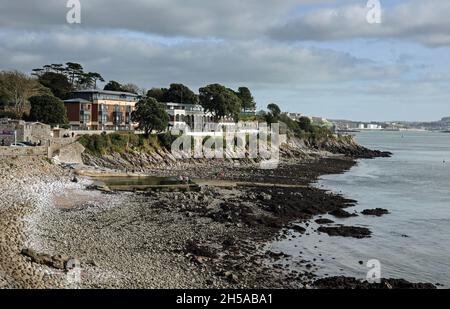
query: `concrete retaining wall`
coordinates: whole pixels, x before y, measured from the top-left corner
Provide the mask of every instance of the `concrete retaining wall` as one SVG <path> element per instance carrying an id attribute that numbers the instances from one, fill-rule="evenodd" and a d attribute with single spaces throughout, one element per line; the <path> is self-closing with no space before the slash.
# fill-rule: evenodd
<path id="1" fill-rule="evenodd" d="M 82 153 L 83 153 L 85 149 L 80 143 L 76 142 L 69 144 L 62 147 L 57 151 L 55 151 L 52 155 L 57 157 L 59 161 L 64 163 L 71 164 L 81 164 L 83 163 L 82 158 Z"/>

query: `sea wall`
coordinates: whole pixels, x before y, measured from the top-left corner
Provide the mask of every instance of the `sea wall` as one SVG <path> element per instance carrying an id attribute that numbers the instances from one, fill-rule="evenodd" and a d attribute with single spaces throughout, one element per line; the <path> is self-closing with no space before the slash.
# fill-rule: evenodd
<path id="1" fill-rule="evenodd" d="M 60 162 L 63 162 L 69 164 L 82 164 L 83 162 L 82 158 L 82 154 L 85 150 L 85 149 L 81 144 L 77 142 L 73 142 L 73 143 L 68 144 L 61 147 L 57 150 L 52 152 L 52 157 L 57 157 Z"/>
<path id="2" fill-rule="evenodd" d="M 44 146 L 41 146 L 37 147 L 0 147 L 0 158 L 7 157 L 14 157 L 33 156 L 47 156 L 48 154 L 48 147 Z"/>

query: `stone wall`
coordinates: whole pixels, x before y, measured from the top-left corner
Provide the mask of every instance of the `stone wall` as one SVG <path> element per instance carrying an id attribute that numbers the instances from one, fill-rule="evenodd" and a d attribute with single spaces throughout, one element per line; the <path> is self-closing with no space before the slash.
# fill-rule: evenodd
<path id="1" fill-rule="evenodd" d="M 28 131 L 28 135 L 24 136 L 25 140 L 26 140 L 33 143 L 37 143 L 41 142 L 42 145 L 48 144 L 48 143 L 52 138 L 52 134 L 51 127 L 48 125 L 40 123 L 27 123 Z"/>
<path id="2" fill-rule="evenodd" d="M 20 120 L 0 119 L 0 147 L 3 143 L 6 147 L 14 143 L 14 131 L 16 131 L 17 142 L 29 142 L 38 144 L 39 142 L 43 145 L 48 145 L 50 140 L 52 140 L 52 134 L 51 127 L 48 125 L 36 122 L 34 123 L 30 123 Z"/>
<path id="3" fill-rule="evenodd" d="M 48 147 L 42 146 L 40 147 L 0 147 L 0 159 L 7 157 L 32 156 L 47 156 L 48 154 Z"/>

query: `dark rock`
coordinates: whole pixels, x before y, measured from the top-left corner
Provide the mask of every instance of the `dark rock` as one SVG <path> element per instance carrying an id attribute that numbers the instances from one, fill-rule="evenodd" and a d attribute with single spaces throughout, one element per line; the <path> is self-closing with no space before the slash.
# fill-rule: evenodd
<path id="1" fill-rule="evenodd" d="M 213 249 L 209 247 L 203 246 L 198 245 L 197 243 L 193 241 L 189 241 L 186 245 L 184 249 L 185 253 L 195 255 L 193 256 L 198 256 L 210 258 L 218 258 L 217 254 L 214 249 Z"/>
<path id="2" fill-rule="evenodd" d="M 327 227 L 322 226 L 318 228 L 318 232 L 322 232 L 327 234 L 330 236 L 340 236 L 344 237 L 363 238 L 367 238 L 371 237 L 371 233 L 372 234 L 370 230 L 366 228 L 349 226 L 345 226 Z"/>
<path id="3" fill-rule="evenodd" d="M 300 226 L 296 225 L 292 225 L 290 226 L 289 227 L 289 228 L 297 232 L 302 234 L 306 232 L 306 229 Z"/>
<path id="4" fill-rule="evenodd" d="M 39 264 L 44 265 L 58 269 L 65 270 L 66 268 L 67 261 L 71 260 L 70 259 L 69 257 L 60 255 L 51 256 L 51 255 L 43 253 L 38 253 L 32 249 L 27 248 L 23 248 L 25 249 L 22 249 L 21 254 L 30 258 L 32 262 Z"/>
<path id="5" fill-rule="evenodd" d="M 314 221 L 316 222 L 316 223 L 321 225 L 326 224 L 331 224 L 335 222 L 329 219 L 318 219 Z"/>
<path id="6" fill-rule="evenodd" d="M 381 283 L 370 283 L 366 281 L 361 281 L 351 277 L 337 276 L 339 277 L 335 277 L 323 278 L 315 281 L 314 284 L 315 287 L 321 289 L 436 289 L 435 285 L 428 283 L 412 283 L 407 281 L 403 279 L 381 279 Z"/>
<path id="7" fill-rule="evenodd" d="M 337 209 L 330 212 L 328 213 L 331 215 L 332 215 L 337 218 L 347 218 L 354 217 L 358 216 L 356 214 L 352 214 L 342 209 Z"/>
<path id="8" fill-rule="evenodd" d="M 377 216 L 380 217 L 384 215 L 389 214 L 389 211 L 385 209 L 377 208 L 375 209 L 367 209 L 363 211 L 362 212 L 363 215 Z"/>

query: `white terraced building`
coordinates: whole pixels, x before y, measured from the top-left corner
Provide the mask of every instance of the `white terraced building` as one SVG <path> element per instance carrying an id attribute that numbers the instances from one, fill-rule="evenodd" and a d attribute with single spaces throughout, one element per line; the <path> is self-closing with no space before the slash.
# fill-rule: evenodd
<path id="1" fill-rule="evenodd" d="M 166 111 L 169 116 L 169 125 L 170 129 L 181 130 L 186 130 L 188 127 L 190 132 L 194 132 L 213 131 L 217 130 L 217 125 L 212 114 L 205 112 L 202 106 L 198 104 L 169 103 L 168 103 L 164 103 L 166 107 Z M 225 117 L 225 118 L 220 120 L 219 126 L 223 126 L 234 125 L 234 121 L 230 118 Z"/>

